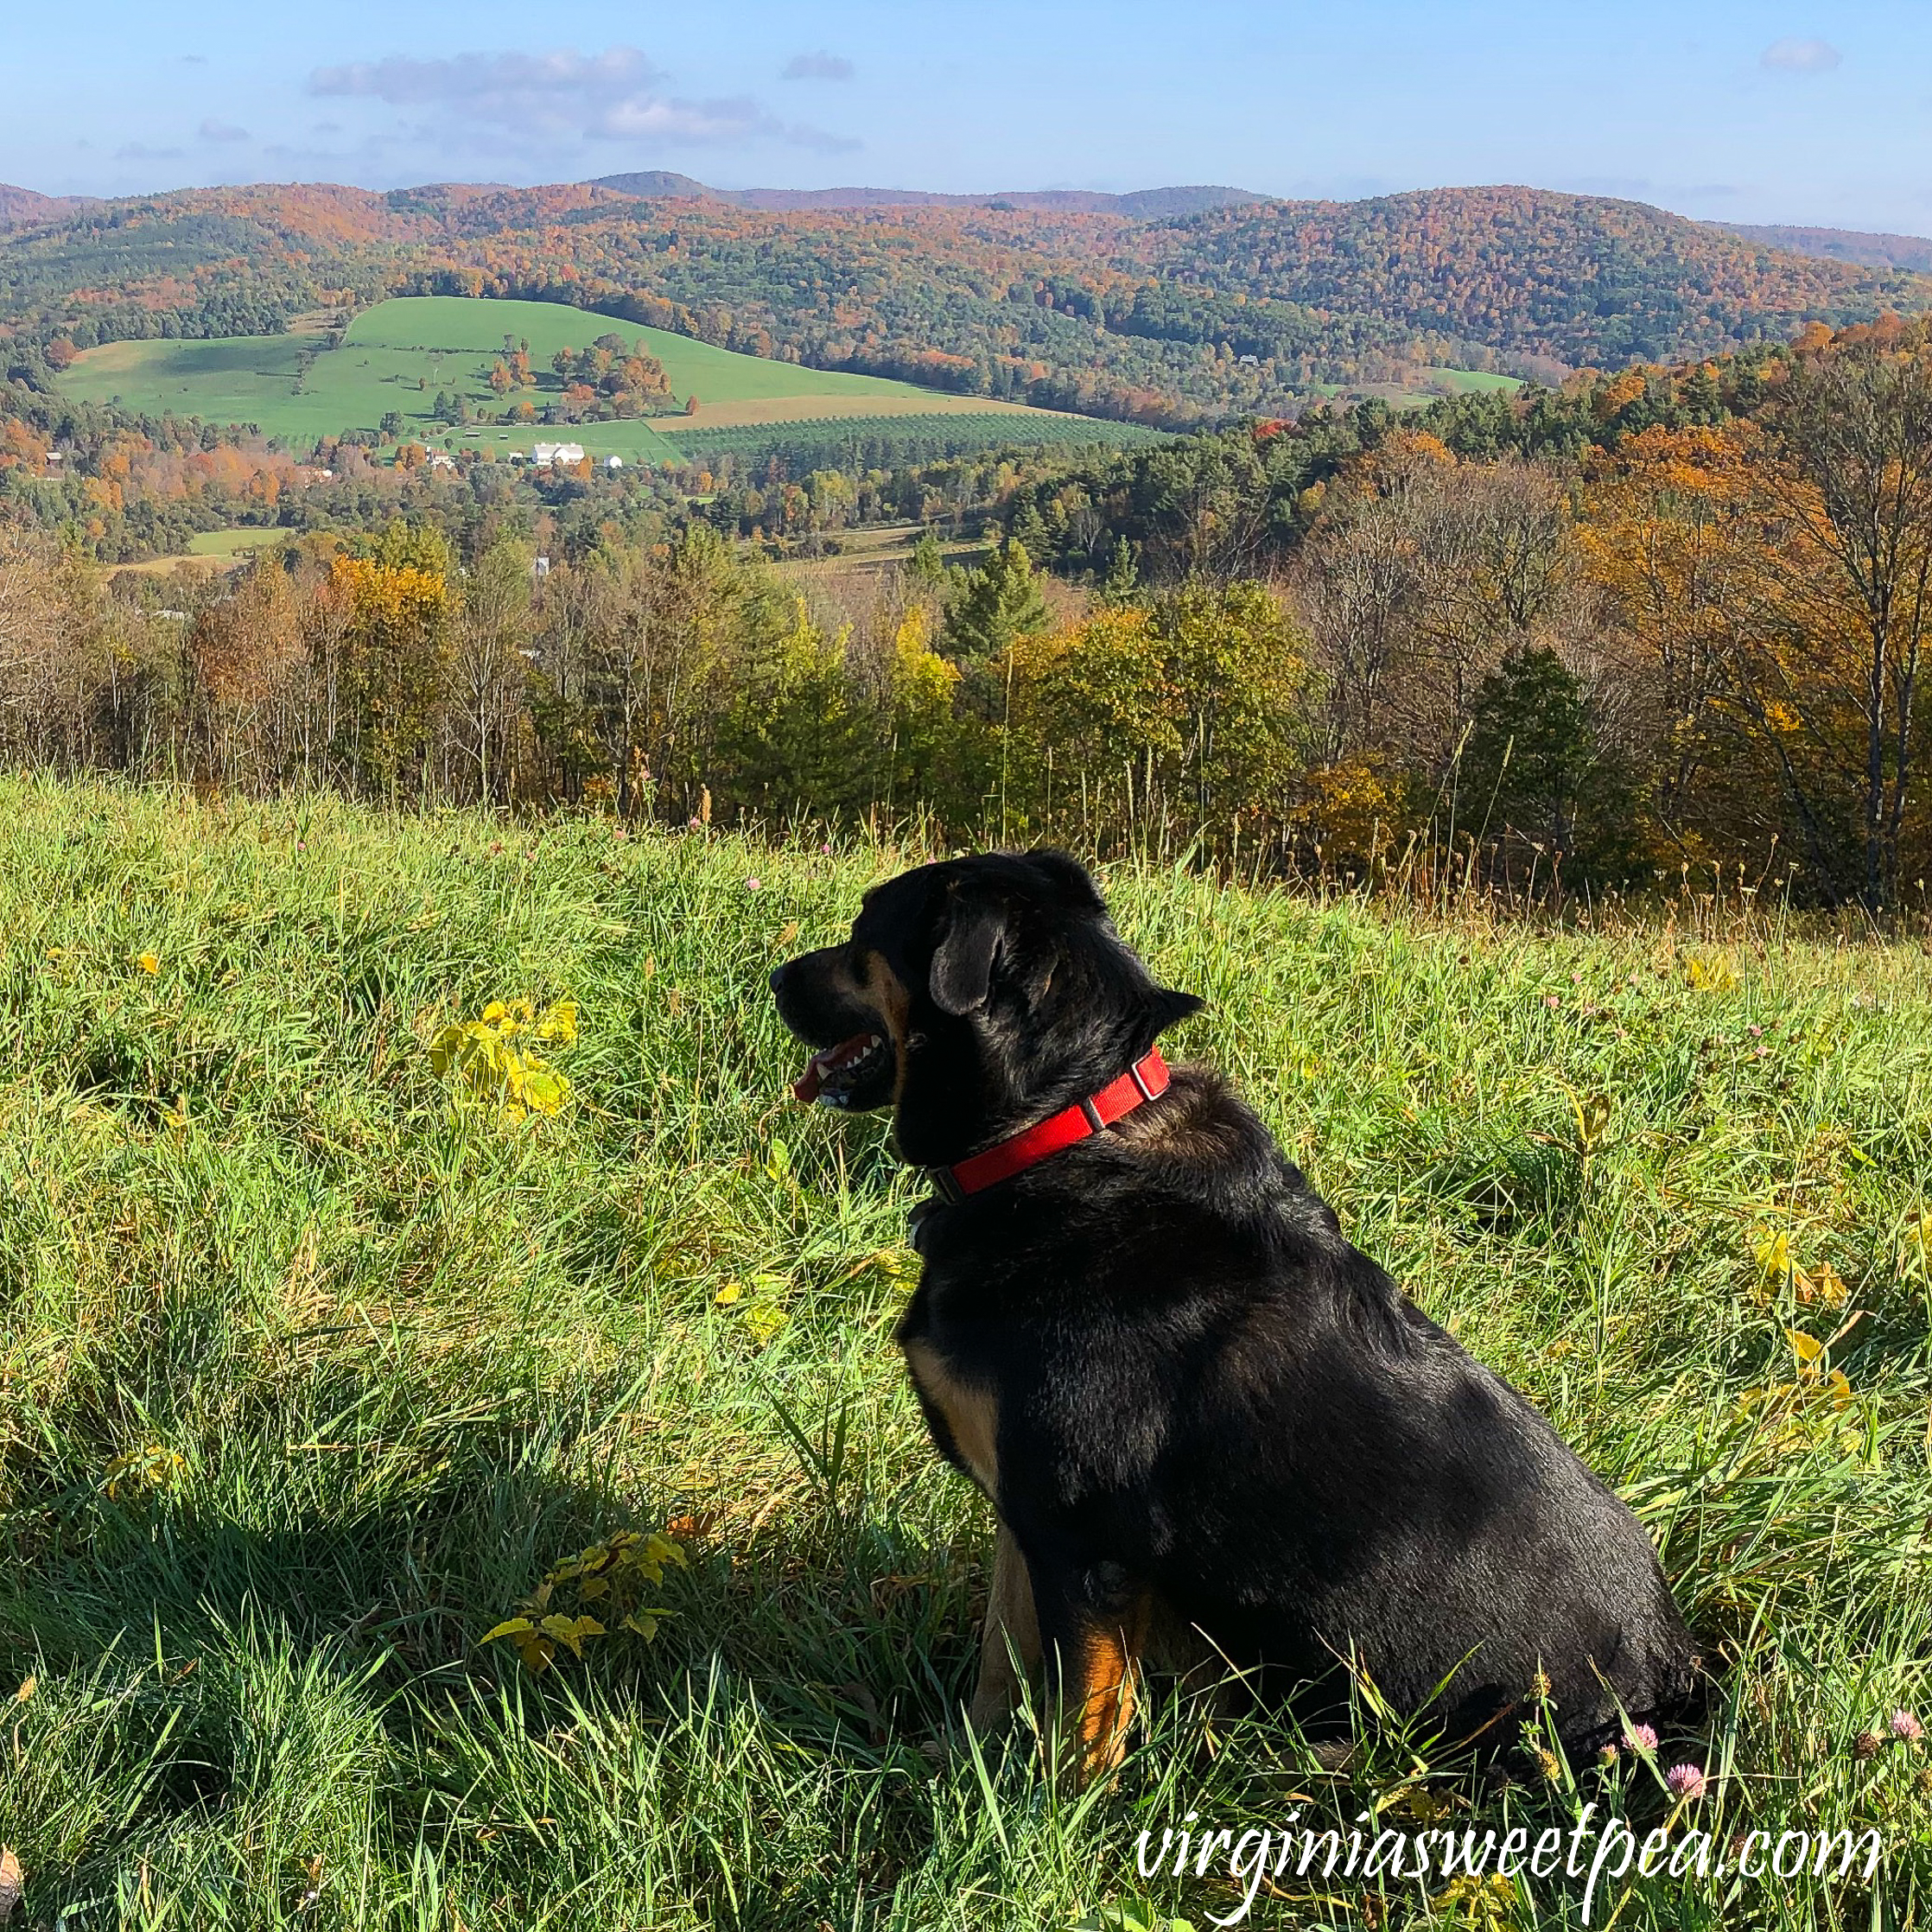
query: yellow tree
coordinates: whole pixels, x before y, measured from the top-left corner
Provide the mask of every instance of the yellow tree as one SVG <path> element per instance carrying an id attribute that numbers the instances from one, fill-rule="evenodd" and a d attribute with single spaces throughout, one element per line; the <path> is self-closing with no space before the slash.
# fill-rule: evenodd
<path id="1" fill-rule="evenodd" d="M 961 677 L 960 669 L 931 647 L 931 617 L 925 604 L 915 601 L 907 606 L 893 632 L 888 670 L 890 713 L 886 804 L 899 809 L 917 804 L 941 806 L 959 802 L 950 797 L 961 760 L 957 755 L 963 721 L 955 719 L 955 704 Z"/>
<path id="2" fill-rule="evenodd" d="M 1190 582 L 1155 595 L 1147 605 L 1106 607 L 1074 628 L 1020 639 L 1013 647 L 1015 670 L 1008 759 L 1014 796 L 1042 819 L 1071 810 L 1077 798 L 1090 822 L 1096 809 L 1115 823 L 1147 823 L 1150 812 L 1178 813 L 1190 829 L 1224 831 L 1236 817 L 1270 819 L 1284 815 L 1300 766 L 1307 652 L 1305 640 L 1279 598 L 1259 583 Z"/>
<path id="3" fill-rule="evenodd" d="M 448 696 L 457 598 L 443 571 L 428 563 L 338 556 L 330 566 L 331 588 L 346 610 L 338 679 L 353 757 L 368 784 L 392 794 L 413 768 L 422 781 L 429 740 Z"/>

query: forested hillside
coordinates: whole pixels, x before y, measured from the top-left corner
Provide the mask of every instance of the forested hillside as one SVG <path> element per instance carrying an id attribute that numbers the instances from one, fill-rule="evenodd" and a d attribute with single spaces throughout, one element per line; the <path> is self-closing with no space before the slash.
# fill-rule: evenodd
<path id="1" fill-rule="evenodd" d="M 54 219 L 86 204 L 88 198 L 53 197 L 29 189 L 0 183 L 0 228 L 27 225 Z"/>
<path id="2" fill-rule="evenodd" d="M 1766 247 L 1840 262 L 1922 273 L 1932 272 L 1932 238 L 1811 226 L 1713 224 L 1710 226 Z"/>
<path id="3" fill-rule="evenodd" d="M 1783 252 L 1634 203 L 1516 188 L 1448 189 L 1354 203 L 1254 202 L 1188 214 L 997 205 L 763 209 L 682 194 L 651 198 L 585 183 L 526 190 L 456 185 L 377 194 L 330 187 L 210 189 L 86 206 L 0 235 L 0 317 L 16 380 L 41 381 L 48 354 L 128 337 L 273 333 L 306 312 L 357 307 L 397 293 L 483 294 L 569 302 L 747 353 L 1172 427 L 1294 411 L 1335 386 L 1415 391 L 1439 365 L 1554 377 L 1568 367 L 1711 354 L 1820 320 L 1834 326 L 1932 306 L 1932 276 Z"/>
<path id="4" fill-rule="evenodd" d="M 1446 189 L 1346 203 L 1262 203 L 1148 227 L 1130 244 L 1167 283 L 1253 302 L 1291 299 L 1319 309 L 1367 315 L 1488 346 L 1605 366 L 1711 353 L 1728 344 L 1790 334 L 1806 320 L 1865 317 L 1881 307 L 1925 308 L 1932 282 L 1918 276 L 1785 255 L 1639 203 L 1516 187 Z"/>

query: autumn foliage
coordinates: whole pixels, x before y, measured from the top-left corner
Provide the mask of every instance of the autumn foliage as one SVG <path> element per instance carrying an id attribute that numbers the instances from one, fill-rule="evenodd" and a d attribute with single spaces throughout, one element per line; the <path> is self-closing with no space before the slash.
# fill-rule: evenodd
<path id="1" fill-rule="evenodd" d="M 727 488 L 683 522 L 636 536 L 590 523 L 541 570 L 513 527 L 468 532 L 461 556 L 428 519 L 346 539 L 318 535 L 170 610 L 99 587 L 66 548 L 18 528 L 0 540 L 0 755 L 25 762 L 94 763 L 252 788 L 326 782 L 382 798 L 588 808 L 704 823 L 923 812 L 964 838 L 1059 836 L 1101 848 L 1159 834 L 1210 853 L 1369 879 L 1399 873 L 1419 854 L 1530 895 L 1639 889 L 1692 876 L 1891 912 L 1916 905 L 1932 854 L 1924 645 L 1932 574 L 1932 331 L 1890 317 L 1846 329 L 1808 328 L 1786 350 L 1585 378 L 1515 398 L 1459 399 L 1407 419 L 1370 408 L 1062 465 L 980 465 L 1005 532 L 975 562 L 948 565 L 931 532 L 903 569 L 815 579 L 774 572 L 763 551 L 893 511 L 885 480 L 831 471 Z M 226 461 L 124 436 L 105 444 L 90 493 Z M 232 486 L 272 492 L 280 473 L 244 462 Z M 16 467 L 47 458 L 16 435 Z"/>

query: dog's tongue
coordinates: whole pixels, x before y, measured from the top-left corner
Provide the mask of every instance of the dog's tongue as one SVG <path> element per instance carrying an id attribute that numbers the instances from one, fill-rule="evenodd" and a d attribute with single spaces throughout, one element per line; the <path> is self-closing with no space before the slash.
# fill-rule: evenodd
<path id="1" fill-rule="evenodd" d="M 798 1101 L 809 1105 L 817 1101 L 828 1080 L 842 1068 L 867 1051 L 873 1036 L 862 1032 L 830 1048 L 821 1051 L 811 1058 L 803 1073 L 791 1088 Z"/>

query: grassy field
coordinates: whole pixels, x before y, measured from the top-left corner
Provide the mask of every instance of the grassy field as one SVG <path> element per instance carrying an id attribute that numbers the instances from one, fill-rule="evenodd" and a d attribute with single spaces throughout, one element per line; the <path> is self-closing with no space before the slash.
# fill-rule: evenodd
<path id="1" fill-rule="evenodd" d="M 134 410 L 193 414 L 214 423 L 250 423 L 299 447 L 355 427 L 373 431 L 388 411 L 400 414 L 411 437 L 526 449 L 538 438 L 576 440 L 590 453 L 656 461 L 678 454 L 659 432 L 683 427 L 739 427 L 836 415 L 1008 415 L 1052 424 L 1074 419 L 869 376 L 822 371 L 729 352 L 690 338 L 557 304 L 455 297 L 397 297 L 355 315 L 339 348 L 327 351 L 313 333 L 201 340 L 118 342 L 85 352 L 61 379 L 62 392 L 81 402 L 118 401 Z M 473 437 L 431 420 L 438 391 L 460 395 L 478 412 L 500 416 L 506 403 L 490 390 L 488 376 L 506 337 L 529 340 L 539 404 L 562 386 L 548 365 L 558 348 L 581 348 L 609 332 L 641 342 L 662 362 L 675 397 L 700 398 L 695 416 L 543 429 L 477 425 Z"/>
<path id="2" fill-rule="evenodd" d="M 1496 391 L 1512 393 L 1522 386 L 1521 378 L 1489 372 L 1465 370 L 1444 366 L 1425 366 L 1418 372 L 1420 377 L 1451 393 L 1474 393 Z"/>
<path id="3" fill-rule="evenodd" d="M 257 527 L 237 527 L 195 533 L 188 538 L 186 553 L 188 556 L 233 560 L 251 556 L 261 550 L 279 548 L 286 539 L 279 531 Z"/>
<path id="4" fill-rule="evenodd" d="M 1446 365 L 1415 365 L 1400 384 L 1318 383 L 1312 385 L 1316 394 L 1329 399 L 1376 397 L 1401 408 L 1422 407 L 1445 395 L 1459 395 L 1495 391 L 1513 392 L 1523 386 L 1521 378 L 1487 372 L 1465 370 Z"/>
<path id="5" fill-rule="evenodd" d="M 1231 1912 L 1227 1880 L 1135 1877 L 1135 1836 L 1173 1826 L 1439 1816 L 1535 1827 L 1571 1814 L 1566 1785 L 1483 1787 L 1371 1731 L 1352 1770 L 1325 1771 L 1281 1725 L 1223 1726 L 1162 1706 L 1116 1789 L 1077 1800 L 1037 1773 L 1024 1736 L 967 1751 L 957 1730 L 990 1535 L 985 1509 L 933 1460 L 888 1339 L 909 1277 L 903 1214 L 919 1192 L 888 1156 L 880 1129 L 787 1105 L 796 1060 L 763 988 L 776 959 L 836 933 L 893 851 L 637 835 L 592 818 L 523 829 L 475 816 L 390 820 L 324 800 L 254 806 L 0 779 L 0 1840 L 18 1853 L 30 1926 L 548 1929 L 1128 1928 Z M 1647 931 L 1600 937 L 1427 923 L 1122 867 L 1108 881 L 1123 928 L 1167 979 L 1213 1001 L 1175 1044 L 1235 1076 L 1367 1247 L 1477 1352 L 1517 1381 L 1645 1519 L 1692 1621 L 1729 1666 L 1707 1736 L 1666 1742 L 1713 1775 L 1694 1820 L 1713 1833 L 1876 1824 L 1891 1846 L 1880 1884 L 1797 1877 L 1757 1888 L 1634 1875 L 1598 1893 L 1592 1926 L 1922 1927 L 1932 1905 L 1932 1752 L 1901 1741 L 1859 1756 L 1856 1734 L 1928 1704 L 1932 970 L 1922 950 Z M 664 1614 L 652 1642 L 612 1624 L 537 1678 L 486 1632 L 594 1539 L 674 1528 L 689 1557 L 633 1603 Z M 543 1049 L 572 1090 L 556 1115 L 512 1121 L 490 1094 L 458 1106 L 431 1051 L 440 1029 L 506 999 L 577 1006 L 575 1035 Z M 1287 1878 L 1250 1925 L 1576 1925 L 1579 1887 L 1548 1878 L 1429 1903 L 1429 1887 Z M 1608 1795 L 1642 1823 L 1664 1811 L 1649 1772 L 1626 1761 Z M 566 1578 L 548 1608 L 599 1608 Z"/>
<path id="6" fill-rule="evenodd" d="M 727 453 L 753 467 L 777 454 L 794 477 L 820 467 L 838 467 L 851 472 L 950 459 L 1009 447 L 1103 451 L 1141 448 L 1168 440 L 1166 432 L 1136 424 L 1041 412 L 996 415 L 953 411 L 931 414 L 841 414 L 823 419 L 682 429 L 675 435 L 680 452 L 698 461 Z"/>

